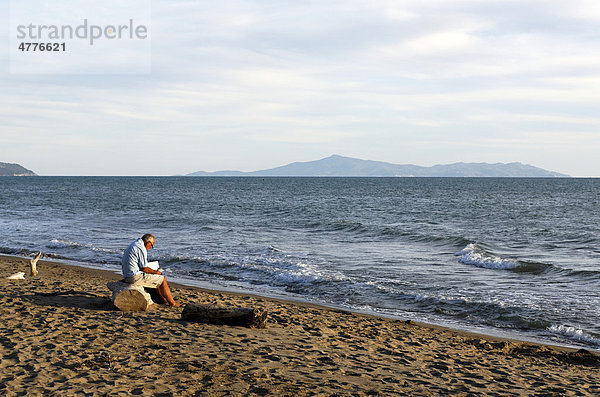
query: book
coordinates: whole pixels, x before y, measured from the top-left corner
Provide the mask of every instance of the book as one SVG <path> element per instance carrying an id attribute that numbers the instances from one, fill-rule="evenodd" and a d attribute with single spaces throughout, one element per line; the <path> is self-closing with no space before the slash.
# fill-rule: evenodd
<path id="1" fill-rule="evenodd" d="M 159 262 L 157 261 L 153 261 L 151 262 L 147 262 L 147 267 L 151 268 L 153 270 L 159 270 Z"/>

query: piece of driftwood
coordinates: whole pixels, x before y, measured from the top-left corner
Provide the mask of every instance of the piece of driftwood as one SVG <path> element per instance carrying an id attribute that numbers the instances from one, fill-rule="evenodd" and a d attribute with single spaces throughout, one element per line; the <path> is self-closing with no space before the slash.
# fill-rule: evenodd
<path id="1" fill-rule="evenodd" d="M 107 286 L 112 292 L 112 301 L 114 305 L 122 311 L 147 311 L 153 303 L 150 294 L 144 291 L 144 287 L 140 285 L 126 283 L 122 281 L 117 281 L 115 282 L 108 282 Z"/>
<path id="2" fill-rule="evenodd" d="M 6 279 L 17 280 L 17 279 L 20 280 L 25 279 L 25 273 L 23 272 L 18 272 L 6 277 Z"/>
<path id="3" fill-rule="evenodd" d="M 251 328 L 265 328 L 267 319 L 267 310 L 260 308 L 246 308 L 224 307 L 213 305 L 187 304 L 183 310 L 181 316 L 182 320 L 211 324 L 224 325 L 243 326 Z"/>
<path id="4" fill-rule="evenodd" d="M 37 267 L 37 263 L 40 258 L 42 254 L 41 250 L 34 258 L 30 260 L 30 276 L 37 276 L 38 272 Z"/>

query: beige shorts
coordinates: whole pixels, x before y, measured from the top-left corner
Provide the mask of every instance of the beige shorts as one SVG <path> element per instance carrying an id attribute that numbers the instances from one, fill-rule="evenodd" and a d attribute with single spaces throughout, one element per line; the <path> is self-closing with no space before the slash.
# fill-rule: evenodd
<path id="1" fill-rule="evenodd" d="M 124 281 L 131 284 L 141 285 L 148 288 L 158 288 L 163 282 L 165 278 L 163 275 L 152 274 L 146 273 L 142 273 L 136 275 L 132 277 L 125 277 Z"/>

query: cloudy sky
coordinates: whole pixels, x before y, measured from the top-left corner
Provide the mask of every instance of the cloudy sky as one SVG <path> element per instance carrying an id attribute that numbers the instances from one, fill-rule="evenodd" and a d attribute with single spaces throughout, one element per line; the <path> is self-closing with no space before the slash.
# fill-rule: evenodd
<path id="1" fill-rule="evenodd" d="M 600 176 L 600 2 L 596 0 L 432 0 L 248 1 L 152 0 L 151 27 L 151 73 L 103 74 L 23 74 L 11 72 L 9 51 L 0 54 L 0 162 L 17 162 L 43 175 L 167 175 L 226 169 L 250 171 L 282 165 L 290 162 L 314 160 L 334 154 L 404 164 L 431 165 L 458 162 L 521 162 L 576 176 Z M 12 31 L 0 36 L 0 46 L 8 49 Z M 3 22 L 9 20 L 9 5 L 4 2 L 0 11 Z M 106 52 L 106 59 L 117 56 Z"/>

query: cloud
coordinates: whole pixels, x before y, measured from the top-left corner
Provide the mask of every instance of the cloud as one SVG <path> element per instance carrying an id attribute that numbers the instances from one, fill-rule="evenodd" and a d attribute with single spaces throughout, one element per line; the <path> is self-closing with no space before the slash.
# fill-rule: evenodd
<path id="1" fill-rule="evenodd" d="M 600 3 L 594 0 L 575 0 L 568 2 L 554 1 L 558 16 L 559 15 L 571 19 L 594 22 L 600 22 Z"/>
<path id="2" fill-rule="evenodd" d="M 521 114 L 515 112 L 511 113 L 479 114 L 468 117 L 471 119 L 477 121 L 484 121 L 489 122 L 491 121 L 509 123 L 515 123 L 522 124 L 523 122 L 534 123 L 536 124 L 540 122 L 550 123 L 558 127 L 565 124 L 570 125 L 581 125 L 591 127 L 600 125 L 600 117 L 580 117 L 568 115 L 567 116 L 551 114 Z"/>

